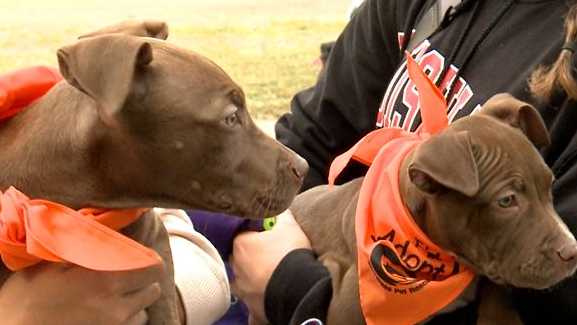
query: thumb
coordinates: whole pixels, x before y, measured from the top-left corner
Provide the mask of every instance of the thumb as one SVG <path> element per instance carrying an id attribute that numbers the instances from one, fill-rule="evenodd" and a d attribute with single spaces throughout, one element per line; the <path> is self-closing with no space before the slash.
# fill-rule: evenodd
<path id="1" fill-rule="evenodd" d="M 294 216 L 290 210 L 286 210 L 280 214 L 276 217 L 276 222 L 274 227 L 272 228 L 274 229 L 278 227 L 291 226 L 297 226 L 298 228 L 298 224 Z"/>
<path id="2" fill-rule="evenodd" d="M 290 242 L 295 248 L 311 248 L 311 244 L 309 240 L 304 232 L 294 217 L 290 210 L 286 210 L 277 217 L 277 221 L 275 225 L 271 230 L 271 234 L 280 239 L 284 238 Z"/>

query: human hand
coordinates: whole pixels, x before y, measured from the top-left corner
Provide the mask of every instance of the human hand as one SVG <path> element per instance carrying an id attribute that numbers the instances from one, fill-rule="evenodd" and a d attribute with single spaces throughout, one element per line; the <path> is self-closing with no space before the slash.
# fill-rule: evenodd
<path id="1" fill-rule="evenodd" d="M 283 258 L 293 250 L 304 248 L 310 249 L 312 245 L 288 209 L 277 217 L 277 222 L 271 230 L 263 232 L 247 232 L 239 234 L 235 239 L 233 245 L 233 253 L 230 262 L 236 277 L 231 285 L 233 291 L 247 306 L 253 318 L 259 323 L 267 323 L 264 308 L 264 298 L 266 287 L 274 271 Z"/>
<path id="2" fill-rule="evenodd" d="M 58 263 L 46 263 L 11 274 L 0 289 L 0 313 L 2 317 L 2 324 L 9 325 L 49 324 L 70 325 L 84 324 L 105 325 L 139 325 L 147 323 L 147 316 L 144 310 L 160 297 L 161 291 L 159 283 L 163 270 L 160 265 L 141 270 L 118 272 L 101 272 L 89 270 L 81 267 Z"/>

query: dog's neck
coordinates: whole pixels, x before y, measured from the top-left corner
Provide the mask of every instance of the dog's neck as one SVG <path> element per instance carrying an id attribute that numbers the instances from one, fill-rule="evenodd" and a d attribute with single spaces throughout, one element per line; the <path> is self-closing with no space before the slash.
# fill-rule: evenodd
<path id="1" fill-rule="evenodd" d="M 94 132 L 94 123 L 100 123 L 92 100 L 62 81 L 37 102 L 13 118 L 0 124 L 0 190 L 4 191 L 11 185 L 33 198 L 49 199 L 78 209 L 92 203 L 85 200 L 95 193 L 95 188 L 102 187 L 101 181 L 95 176 L 94 168 L 91 164 L 88 139 L 89 132 Z M 65 103 L 61 102 L 63 98 L 67 99 Z M 64 93 L 68 96 L 60 96 Z"/>

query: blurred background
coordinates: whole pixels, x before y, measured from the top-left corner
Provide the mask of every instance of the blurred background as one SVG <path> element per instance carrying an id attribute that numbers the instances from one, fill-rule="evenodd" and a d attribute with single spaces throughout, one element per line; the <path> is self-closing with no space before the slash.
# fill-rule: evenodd
<path id="1" fill-rule="evenodd" d="M 314 84 L 320 65 L 313 62 L 319 57 L 319 47 L 321 43 L 334 40 L 345 26 L 351 1 L 347 0 L 205 0 L 0 0 L 0 73 L 25 66 L 42 64 L 56 65 L 56 50 L 61 46 L 75 41 L 77 36 L 126 19 L 145 18 L 163 20 L 168 23 L 170 31 L 169 42 L 205 55 L 225 69 L 246 91 L 249 108 L 254 117 L 262 121 L 271 121 L 288 110 L 290 99 L 297 91 Z"/>

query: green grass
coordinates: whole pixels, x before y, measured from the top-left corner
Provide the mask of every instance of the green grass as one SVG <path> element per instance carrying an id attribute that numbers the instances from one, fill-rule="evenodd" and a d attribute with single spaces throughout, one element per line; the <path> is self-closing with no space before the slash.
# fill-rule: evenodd
<path id="1" fill-rule="evenodd" d="M 251 112 L 259 119 L 274 118 L 287 111 L 292 94 L 314 83 L 319 67 L 313 64 L 319 53 L 319 43 L 335 39 L 344 26 L 348 0 L 289 0 L 285 1 L 265 0 L 167 0 L 163 1 L 141 0 L 86 0 L 82 1 L 68 0 L 25 0 L 15 1 L 0 0 L 0 72 L 35 64 L 56 64 L 55 53 L 60 46 L 73 42 L 78 35 L 125 19 L 144 18 L 160 19 L 168 22 L 170 29 L 169 41 L 205 55 L 223 67 L 245 90 Z"/>

